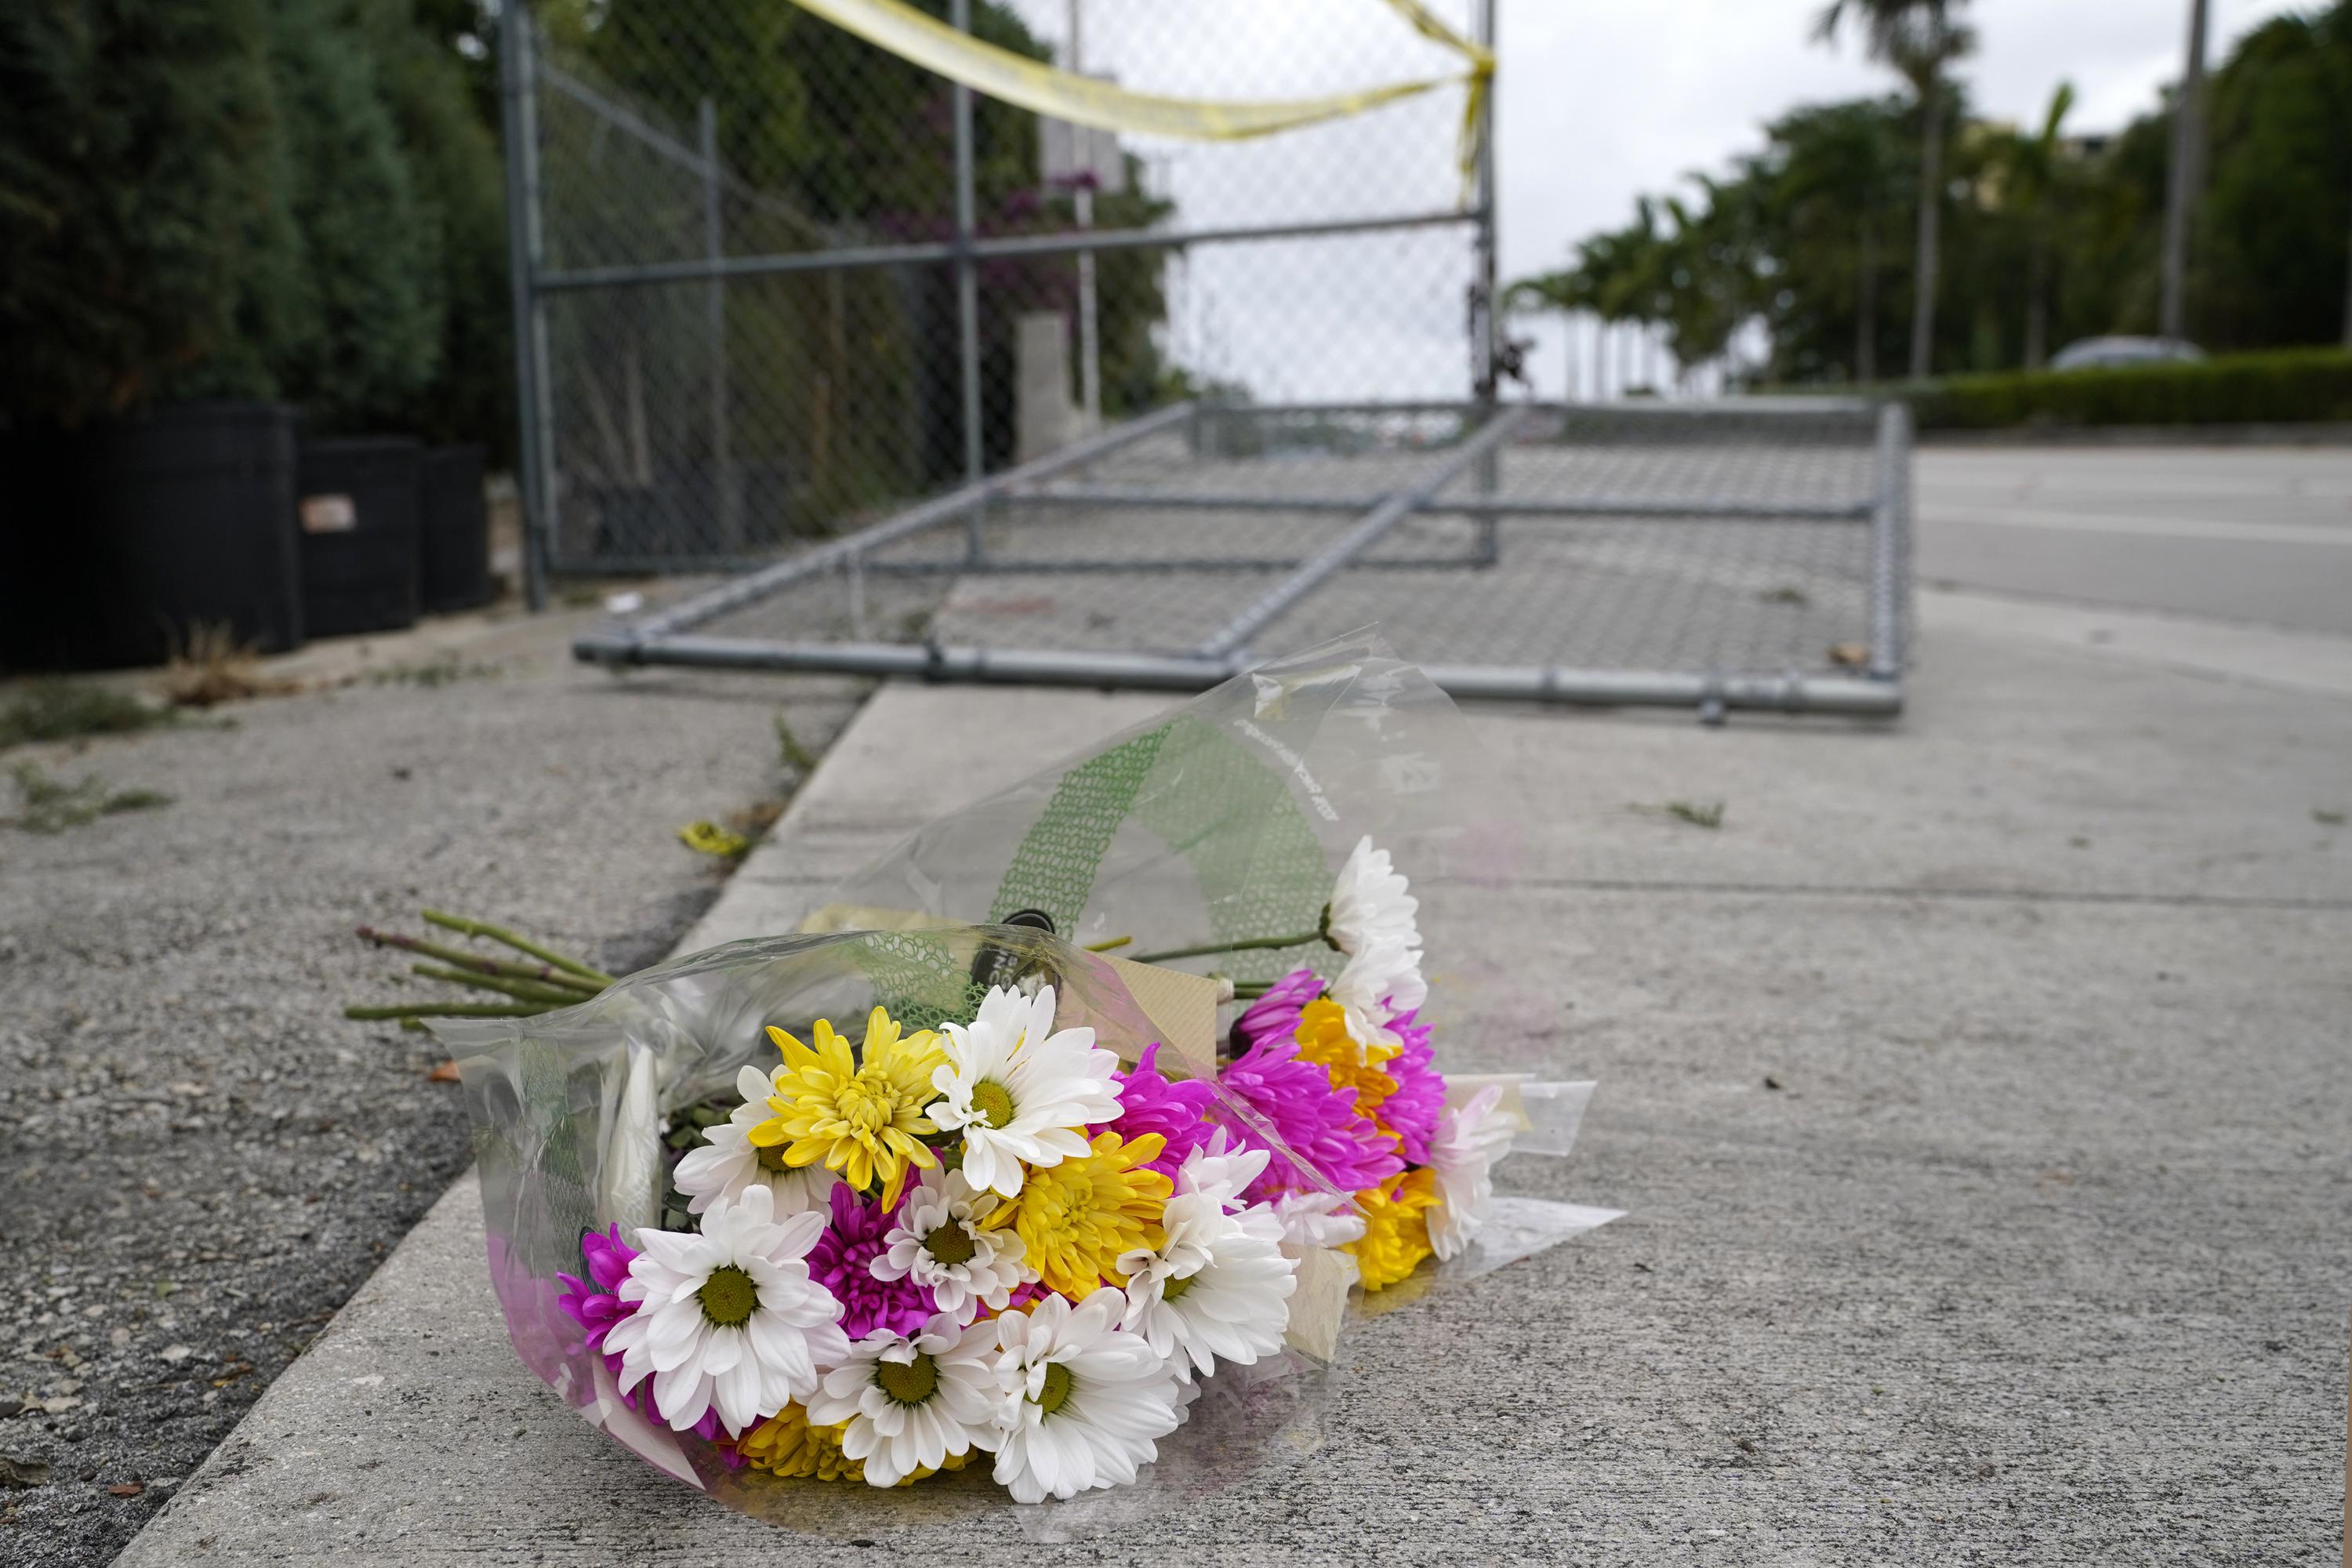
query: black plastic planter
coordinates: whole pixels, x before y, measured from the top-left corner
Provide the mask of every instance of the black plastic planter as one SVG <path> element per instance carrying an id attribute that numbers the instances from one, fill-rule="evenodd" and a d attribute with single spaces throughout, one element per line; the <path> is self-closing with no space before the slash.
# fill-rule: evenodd
<path id="1" fill-rule="evenodd" d="M 423 456 L 420 557 L 420 605 L 425 614 L 440 614 L 478 607 L 496 596 L 488 562 L 488 516 L 484 490 L 485 448 L 478 445 L 431 448 Z"/>
<path id="2" fill-rule="evenodd" d="M 422 445 L 408 437 L 310 439 L 301 446 L 299 518 L 304 623 L 312 637 L 394 630 L 414 625 L 419 612 L 421 468 Z"/>
<path id="3" fill-rule="evenodd" d="M 5 521 L 0 530 L 0 660 L 22 668 L 93 668 L 159 664 L 188 642 L 192 628 L 226 626 L 236 641 L 277 653 L 300 645 L 304 633 L 295 539 L 296 415 L 284 405 L 256 403 L 200 403 L 168 406 L 67 434 L 33 428 L 16 430 L 6 442 Z"/>

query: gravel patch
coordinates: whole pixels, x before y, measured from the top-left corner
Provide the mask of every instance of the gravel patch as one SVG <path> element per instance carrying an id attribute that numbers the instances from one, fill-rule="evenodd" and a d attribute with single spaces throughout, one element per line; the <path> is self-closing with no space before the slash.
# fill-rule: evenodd
<path id="1" fill-rule="evenodd" d="M 796 780 L 778 756 L 776 712 L 812 751 L 831 742 L 864 691 L 848 680 L 744 676 L 612 676 L 570 664 L 552 623 L 525 623 L 482 645 L 453 679 L 367 679 L 332 691 L 241 705 L 217 722 L 68 745 L 18 746 L 0 760 L 171 795 L 168 806 L 109 816 L 53 835 L 0 827 L 0 1564 L 106 1563 L 317 1333 L 468 1161 L 458 1089 L 426 1078 L 442 1055 L 428 1037 L 341 1018 L 347 1002 L 424 998 L 437 987 L 398 982 L 404 962 L 351 937 L 361 921 L 415 931 L 421 904 L 500 919 L 623 973 L 660 957 L 717 894 L 727 868 L 680 845 L 677 826 L 777 802 Z"/>

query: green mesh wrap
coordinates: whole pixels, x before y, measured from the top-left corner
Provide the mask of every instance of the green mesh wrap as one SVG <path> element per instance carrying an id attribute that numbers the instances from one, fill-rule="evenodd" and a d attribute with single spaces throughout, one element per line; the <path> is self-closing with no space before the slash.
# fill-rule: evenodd
<path id="1" fill-rule="evenodd" d="M 1015 911 L 1034 909 L 1052 916 L 1056 932 L 1075 931 L 1103 858 L 1115 834 L 1134 808 L 1136 799 L 1175 725 L 1171 724 L 1139 735 L 1069 770 L 1058 784 L 1044 812 L 1029 830 L 998 889 L 987 921 L 999 924 Z"/>
<path id="2" fill-rule="evenodd" d="M 900 932 L 865 932 L 850 948 L 860 968 L 873 984 L 876 1001 L 908 1032 L 937 1028 L 942 1021 L 968 1022 L 975 1014 L 985 989 L 976 985 L 944 942 L 920 931 Z"/>
<path id="3" fill-rule="evenodd" d="M 1104 857 L 1119 827 L 1130 818 L 1187 859 L 1206 901 L 1213 937 L 1228 942 L 1315 931 L 1331 883 L 1325 854 L 1282 776 L 1217 728 L 1181 717 L 1110 749 L 1067 772 L 1017 850 L 991 907 L 992 922 L 1024 908 L 1045 910 L 1065 934 L 1076 930 Z M 1328 952 L 1319 942 L 1285 950 L 1261 950 L 1222 957 L 1217 967 L 1241 980 L 1272 978 Z"/>

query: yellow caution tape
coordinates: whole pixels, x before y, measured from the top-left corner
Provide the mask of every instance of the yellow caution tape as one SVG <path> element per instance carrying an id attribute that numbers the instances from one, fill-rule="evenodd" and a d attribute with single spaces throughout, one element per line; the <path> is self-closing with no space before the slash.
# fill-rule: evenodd
<path id="1" fill-rule="evenodd" d="M 794 0 L 797 5 L 893 55 L 991 97 L 1067 121 L 1118 132 L 1192 140 L 1231 141 L 1269 135 L 1359 113 L 1402 99 L 1465 82 L 1470 89 L 1462 153 L 1466 179 L 1475 158 L 1476 127 L 1494 62 L 1491 54 L 1453 31 L 1414 0 L 1386 0 L 1421 35 L 1464 56 L 1471 68 L 1460 75 L 1406 81 L 1344 93 L 1287 100 L 1221 102 L 1138 92 L 1107 81 L 1066 71 L 973 37 L 898 0 Z"/>
<path id="2" fill-rule="evenodd" d="M 1485 112 L 1496 62 L 1493 53 L 1454 30 L 1417 0 L 1386 0 L 1420 35 L 1463 56 L 1469 62 L 1468 87 L 1457 152 L 1465 194 L 1475 183 L 1480 141 L 1485 128 Z"/>

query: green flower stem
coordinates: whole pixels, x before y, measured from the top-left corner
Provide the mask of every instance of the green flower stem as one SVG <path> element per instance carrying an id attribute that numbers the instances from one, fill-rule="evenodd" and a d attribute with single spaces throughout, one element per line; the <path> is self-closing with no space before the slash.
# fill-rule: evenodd
<path id="1" fill-rule="evenodd" d="M 518 980 L 495 977 L 432 964 L 419 963 L 412 966 L 412 971 L 418 975 L 452 984 L 500 993 L 520 1001 L 544 1004 L 550 1010 L 576 1005 L 584 998 L 578 992 Z"/>
<path id="2" fill-rule="evenodd" d="M 1110 952 L 1131 944 L 1134 940 L 1131 936 L 1124 935 L 1097 942 L 1086 944 L 1085 951 L 1092 952 Z"/>
<path id="3" fill-rule="evenodd" d="M 420 911 L 426 921 L 473 937 L 488 938 L 603 987 L 615 984 L 617 978 L 584 963 L 551 950 L 499 926 L 429 909 Z"/>
<path id="4" fill-rule="evenodd" d="M 533 1004 L 435 1003 L 388 1005 L 353 1005 L 344 1008 L 345 1018 L 364 1021 L 436 1017 L 533 1017 L 549 1009 Z"/>
<path id="5" fill-rule="evenodd" d="M 483 974 L 529 982 L 577 992 L 583 999 L 603 987 L 597 983 L 547 964 L 527 964 L 492 958 L 400 933 L 361 925 L 355 931 L 362 939 L 382 946 L 391 946 L 436 959 L 453 966 Z"/>
<path id="6" fill-rule="evenodd" d="M 1202 945 L 1136 955 L 1134 962 L 1150 963 L 1179 959 L 1246 951 L 1278 950 L 1320 943 L 1325 940 L 1320 931 L 1311 931 L 1301 934 L 1209 943 Z"/>

